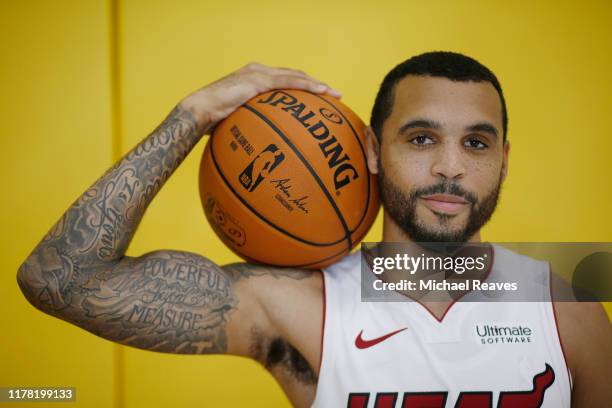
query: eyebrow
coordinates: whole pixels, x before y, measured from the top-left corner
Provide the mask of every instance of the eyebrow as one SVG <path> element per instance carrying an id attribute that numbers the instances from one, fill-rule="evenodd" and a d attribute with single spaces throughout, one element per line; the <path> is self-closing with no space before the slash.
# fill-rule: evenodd
<path id="1" fill-rule="evenodd" d="M 408 122 L 401 126 L 399 130 L 399 134 L 404 133 L 411 129 L 418 128 L 441 129 L 441 123 L 432 120 L 424 119 L 416 119 Z"/>
<path id="2" fill-rule="evenodd" d="M 481 122 L 471 126 L 467 127 L 466 130 L 472 132 L 480 132 L 487 133 L 495 137 L 496 139 L 498 136 L 498 132 L 496 128 L 492 125 L 489 123 L 485 122 Z"/>
<path id="3" fill-rule="evenodd" d="M 428 119 L 422 119 L 418 119 L 412 120 L 406 123 L 400 127 L 399 132 L 401 134 L 411 129 L 418 128 L 435 129 L 437 130 L 442 128 L 440 122 L 435 121 Z M 480 122 L 473 125 L 466 127 L 465 130 L 469 132 L 480 132 L 487 133 L 497 138 L 499 133 L 496 127 L 491 124 L 487 122 Z"/>

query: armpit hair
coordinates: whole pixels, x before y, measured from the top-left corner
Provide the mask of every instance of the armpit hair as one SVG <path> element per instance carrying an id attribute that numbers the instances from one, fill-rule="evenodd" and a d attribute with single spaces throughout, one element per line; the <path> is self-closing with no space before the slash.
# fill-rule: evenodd
<path id="1" fill-rule="evenodd" d="M 313 369 L 300 352 L 286 340 L 280 337 L 272 338 L 267 338 L 254 328 L 251 332 L 251 356 L 263 365 L 267 369 L 271 371 L 279 368 L 286 372 L 297 381 L 306 385 L 315 385 L 317 381 L 317 377 Z"/>

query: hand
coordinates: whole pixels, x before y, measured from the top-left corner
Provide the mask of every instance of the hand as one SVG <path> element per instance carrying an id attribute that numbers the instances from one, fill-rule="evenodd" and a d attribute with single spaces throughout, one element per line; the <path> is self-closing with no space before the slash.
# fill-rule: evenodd
<path id="1" fill-rule="evenodd" d="M 212 83 L 189 95 L 180 102 L 181 107 L 192 112 L 202 128 L 208 133 L 217 123 L 229 115 L 240 106 L 255 96 L 273 89 L 296 89 L 305 90 L 315 93 L 325 93 L 338 98 L 342 97 L 338 91 L 300 71 L 286 68 L 275 68 L 256 63 L 250 63 L 242 68 Z"/>

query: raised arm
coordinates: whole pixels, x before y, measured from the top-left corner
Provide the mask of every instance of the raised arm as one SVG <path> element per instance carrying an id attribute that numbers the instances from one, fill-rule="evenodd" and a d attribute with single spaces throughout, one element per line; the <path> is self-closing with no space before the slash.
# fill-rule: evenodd
<path id="1" fill-rule="evenodd" d="M 204 134 L 243 103 L 259 93 L 278 88 L 295 88 L 338 95 L 335 91 L 299 71 L 251 64 L 188 96 L 180 102 L 157 128 L 98 179 L 64 214 L 23 263 L 18 271 L 17 280 L 25 296 L 36 308 L 111 340 L 140 348 L 173 353 L 230 353 L 250 355 L 256 352 L 247 338 L 252 324 L 268 325 L 266 314 L 258 313 L 258 300 L 248 294 L 254 283 L 243 283 L 248 276 L 269 275 L 274 281 L 281 282 L 308 278 L 309 274 L 297 271 L 281 271 L 252 266 L 230 266 L 222 268 L 203 256 L 181 251 L 156 251 L 137 257 L 126 257 L 125 252 L 151 200 Z"/>

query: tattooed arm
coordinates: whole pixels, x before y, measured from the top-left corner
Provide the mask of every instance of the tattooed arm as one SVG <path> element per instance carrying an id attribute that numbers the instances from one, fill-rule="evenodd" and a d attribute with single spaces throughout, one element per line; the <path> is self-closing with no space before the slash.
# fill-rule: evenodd
<path id="1" fill-rule="evenodd" d="M 267 275 L 280 283 L 303 278 L 305 274 L 293 271 L 273 272 L 262 267 L 228 266 L 223 268 L 198 254 L 176 251 L 156 251 L 137 257 L 125 257 L 126 250 L 151 200 L 204 134 L 243 103 L 257 94 L 274 88 L 294 88 L 337 94 L 333 90 L 301 72 L 252 64 L 188 96 L 180 102 L 159 127 L 128 153 L 91 186 L 65 213 L 20 267 L 16 279 L 26 298 L 38 309 L 79 326 L 107 339 L 140 348 L 173 353 L 231 353 L 254 356 L 251 329 L 260 322 L 266 331 L 268 316 L 261 312 L 259 300 L 248 291 L 257 284 L 243 282 L 253 275 Z"/>

